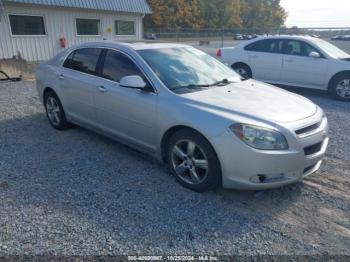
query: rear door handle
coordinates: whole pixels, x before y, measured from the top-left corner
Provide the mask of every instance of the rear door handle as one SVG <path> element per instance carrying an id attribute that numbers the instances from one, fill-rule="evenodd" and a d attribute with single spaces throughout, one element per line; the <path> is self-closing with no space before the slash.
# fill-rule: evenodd
<path id="1" fill-rule="evenodd" d="M 60 74 L 59 77 L 59 79 L 64 80 L 65 78 L 66 77 L 62 74 Z"/>
<path id="2" fill-rule="evenodd" d="M 99 86 L 98 89 L 99 92 L 104 93 L 108 91 L 108 89 L 104 86 Z"/>

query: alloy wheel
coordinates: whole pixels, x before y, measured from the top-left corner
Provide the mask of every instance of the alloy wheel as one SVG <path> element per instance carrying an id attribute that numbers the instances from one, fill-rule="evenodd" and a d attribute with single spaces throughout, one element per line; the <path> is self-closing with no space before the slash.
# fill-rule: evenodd
<path id="1" fill-rule="evenodd" d="M 336 88 L 336 92 L 339 97 L 346 98 L 350 98 L 350 79 L 343 79 L 337 84 Z"/>
<path id="2" fill-rule="evenodd" d="M 248 78 L 249 78 L 248 72 L 243 68 L 237 68 L 235 71 L 241 76 L 247 79 Z"/>
<path id="3" fill-rule="evenodd" d="M 172 165 L 178 177 L 185 182 L 192 185 L 197 185 L 203 182 L 207 178 L 208 174 L 208 160 L 206 155 L 199 145 L 197 145 L 194 141 L 188 140 L 181 140 L 174 145 L 171 153 L 171 157 Z"/>
<path id="4" fill-rule="evenodd" d="M 46 108 L 48 116 L 51 122 L 54 126 L 56 126 L 60 125 L 61 121 L 61 112 L 58 103 L 54 97 L 51 96 L 47 98 L 46 104 Z"/>

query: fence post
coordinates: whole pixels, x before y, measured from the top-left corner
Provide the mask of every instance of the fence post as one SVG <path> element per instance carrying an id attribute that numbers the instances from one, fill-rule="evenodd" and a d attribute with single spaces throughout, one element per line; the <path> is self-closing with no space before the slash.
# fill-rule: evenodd
<path id="1" fill-rule="evenodd" d="M 224 28 L 222 28 L 221 33 L 221 47 L 224 47 Z"/>

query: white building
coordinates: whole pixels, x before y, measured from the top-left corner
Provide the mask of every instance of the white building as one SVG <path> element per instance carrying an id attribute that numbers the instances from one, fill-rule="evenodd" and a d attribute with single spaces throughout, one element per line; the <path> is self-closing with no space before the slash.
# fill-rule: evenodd
<path id="1" fill-rule="evenodd" d="M 7 59 L 20 56 L 24 59 L 30 61 L 42 61 L 50 58 L 60 51 L 64 45 L 69 46 L 83 42 L 107 39 L 109 40 L 132 41 L 141 40 L 143 36 L 142 27 L 143 17 L 151 12 L 150 8 L 145 0 L 0 0 L 0 59 Z"/>

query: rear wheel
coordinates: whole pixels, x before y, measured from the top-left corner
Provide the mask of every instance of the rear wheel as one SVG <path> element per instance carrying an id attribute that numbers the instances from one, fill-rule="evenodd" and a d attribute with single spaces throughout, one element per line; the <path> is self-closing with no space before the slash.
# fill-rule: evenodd
<path id="1" fill-rule="evenodd" d="M 44 102 L 45 104 L 46 114 L 50 123 L 55 129 L 62 130 L 68 129 L 70 126 L 66 119 L 65 113 L 63 109 L 62 105 L 58 97 L 53 91 L 50 91 L 45 94 Z"/>
<path id="2" fill-rule="evenodd" d="M 330 90 L 335 98 L 342 101 L 350 102 L 350 74 L 348 73 L 343 73 L 345 74 L 340 74 L 334 77 L 331 81 L 330 86 Z"/>
<path id="3" fill-rule="evenodd" d="M 215 188 L 219 186 L 221 181 L 221 172 L 220 165 L 214 150 L 208 141 L 199 134 L 191 130 L 184 129 L 174 134 L 170 140 L 167 149 L 167 162 L 173 174 L 179 183 L 185 187 L 198 192 L 204 192 Z"/>
<path id="4" fill-rule="evenodd" d="M 249 66 L 245 65 L 246 64 L 238 63 L 240 64 L 236 64 L 232 65 L 232 69 L 237 72 L 240 76 L 246 79 L 248 79 L 252 78 L 252 72 Z"/>

